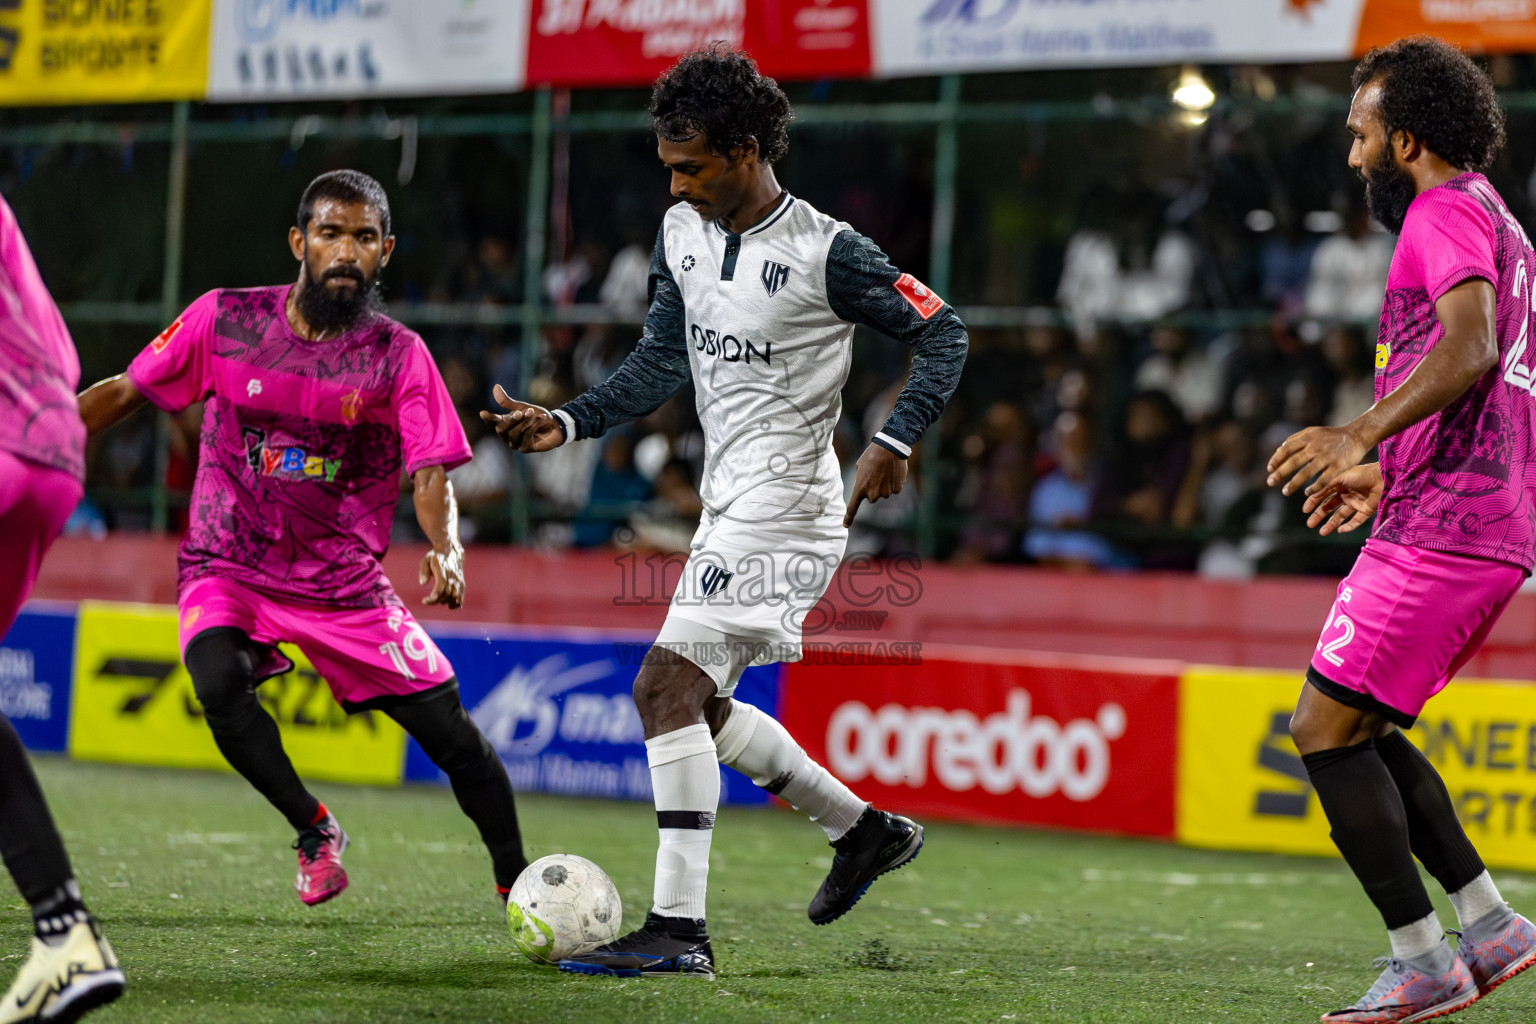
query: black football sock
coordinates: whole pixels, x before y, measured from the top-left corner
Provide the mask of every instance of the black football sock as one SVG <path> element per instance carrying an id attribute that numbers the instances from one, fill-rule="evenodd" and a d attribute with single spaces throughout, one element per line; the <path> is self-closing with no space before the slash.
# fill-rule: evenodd
<path id="1" fill-rule="evenodd" d="M 1357 745 L 1314 752 L 1302 757 L 1332 831 L 1330 836 L 1381 914 L 1388 929 L 1404 928 L 1434 913 L 1410 849 L 1408 822 L 1402 798 L 1372 740 Z"/>
<path id="2" fill-rule="evenodd" d="M 1431 763 L 1401 731 L 1395 730 L 1375 742 L 1377 752 L 1390 774 L 1404 805 L 1412 853 L 1448 893 L 1458 892 L 1484 872 L 1485 866 L 1461 825 L 1444 782 Z"/>
<path id="3" fill-rule="evenodd" d="M 72 867 L 24 747 L 10 722 L 0 714 L 0 855 L 23 897 L 34 906 L 50 898 L 73 879 Z"/>
<path id="4" fill-rule="evenodd" d="M 220 626 L 198 634 L 187 646 L 184 659 L 213 738 L 228 763 L 274 805 L 296 831 L 308 828 L 315 822 L 321 804 L 305 788 L 283 748 L 277 724 L 255 698 L 256 674 L 261 652 L 242 630 Z"/>
<path id="5" fill-rule="evenodd" d="M 497 887 L 510 887 L 528 863 L 524 854 L 513 789 L 499 757 L 463 709 L 456 687 L 418 703 L 396 705 L 384 710 L 414 738 L 433 762 L 447 775 L 462 811 L 474 822 L 491 856 Z"/>
<path id="6" fill-rule="evenodd" d="M 77 882 L 72 877 L 42 899 L 32 904 L 34 931 L 38 938 L 46 942 L 56 942 L 64 937 L 76 923 L 90 921 L 90 915 L 85 905 Z"/>

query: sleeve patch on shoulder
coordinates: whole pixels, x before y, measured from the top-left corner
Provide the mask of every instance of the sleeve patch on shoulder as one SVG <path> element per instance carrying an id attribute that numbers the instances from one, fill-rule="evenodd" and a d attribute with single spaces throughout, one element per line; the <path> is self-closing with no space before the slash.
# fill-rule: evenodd
<path id="1" fill-rule="evenodd" d="M 893 284 L 894 289 L 908 302 L 925 321 L 929 319 L 945 305 L 944 300 L 909 273 L 903 273 Z"/>
<path id="2" fill-rule="evenodd" d="M 177 319 L 157 336 L 151 343 L 154 352 L 159 355 L 169 344 L 182 327 L 183 323 L 182 319 Z"/>

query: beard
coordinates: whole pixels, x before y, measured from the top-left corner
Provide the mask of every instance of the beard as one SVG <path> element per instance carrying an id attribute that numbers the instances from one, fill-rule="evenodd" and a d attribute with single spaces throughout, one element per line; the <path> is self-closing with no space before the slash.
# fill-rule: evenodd
<path id="1" fill-rule="evenodd" d="M 329 334 L 346 331 L 367 314 L 380 311 L 383 307 L 377 276 L 365 277 L 359 269 L 343 267 L 333 268 L 317 277 L 306 261 L 304 278 L 295 297 L 295 306 L 309 326 L 318 334 Z M 349 291 L 333 291 L 325 286 L 325 281 L 332 279 L 350 279 L 357 285 Z"/>
<path id="2" fill-rule="evenodd" d="M 1365 183 L 1366 201 L 1371 214 L 1385 227 L 1395 235 L 1401 232 L 1409 207 L 1417 194 L 1417 187 L 1411 175 L 1397 166 L 1389 149 L 1383 149 L 1378 160 L 1369 167 L 1370 176 L 1361 175 Z"/>

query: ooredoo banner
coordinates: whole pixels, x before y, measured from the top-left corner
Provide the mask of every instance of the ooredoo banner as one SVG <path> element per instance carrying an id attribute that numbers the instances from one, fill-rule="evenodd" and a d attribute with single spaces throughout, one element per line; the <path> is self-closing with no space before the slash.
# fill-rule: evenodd
<path id="1" fill-rule="evenodd" d="M 1301 674 L 1200 666 L 1186 672 L 1182 685 L 1179 737 L 1178 841 L 1197 847 L 1336 855 L 1326 822 L 1287 728 L 1302 685 Z M 1489 866 L 1536 870 L 1536 847 L 1529 841 L 1536 832 L 1536 685 L 1479 680 L 1454 682 L 1432 700 L 1408 735 L 1443 777 L 1465 830 Z"/>
<path id="2" fill-rule="evenodd" d="M 865 797 L 882 806 L 922 814 L 979 821 L 1023 823 L 1154 836 L 1174 834 L 1174 776 L 1179 667 L 1173 664 L 991 651 L 936 650 L 925 646 L 918 665 L 803 663 L 786 666 L 780 718 L 808 752 Z"/>
<path id="3" fill-rule="evenodd" d="M 523 88 L 529 0 L 331 0 L 322 3 L 293 0 L 215 0 L 211 49 L 208 59 L 208 99 L 216 101 L 341 98 L 514 91 Z"/>

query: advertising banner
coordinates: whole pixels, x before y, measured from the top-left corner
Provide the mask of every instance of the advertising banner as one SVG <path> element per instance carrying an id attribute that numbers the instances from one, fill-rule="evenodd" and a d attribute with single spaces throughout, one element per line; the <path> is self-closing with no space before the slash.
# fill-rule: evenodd
<path id="1" fill-rule="evenodd" d="M 1326 822 L 1287 729 L 1302 684 L 1302 674 L 1201 667 L 1188 670 L 1181 684 L 1179 735 L 1178 841 L 1192 845 L 1216 848 L 1336 855 Z M 1430 701 L 1415 727 L 1406 733 L 1442 775 L 1469 836 L 1489 866 L 1526 870 L 1536 869 L 1536 715 L 1536 685 L 1485 681 L 1455 682 Z"/>
<path id="2" fill-rule="evenodd" d="M 67 742 L 76 619 L 73 605 L 29 604 L 0 642 L 0 711 L 10 720 L 27 750 L 64 752 Z"/>
<path id="3" fill-rule="evenodd" d="M 175 607 L 84 602 L 79 605 L 69 752 L 80 759 L 193 768 L 229 769 L 206 725 L 189 676 L 180 661 Z M 400 781 L 405 734 L 382 713 L 369 712 L 348 716 L 334 700 L 325 681 L 295 646 L 283 646 L 296 665 L 293 671 L 260 684 L 256 695 L 277 722 L 285 748 L 299 774 L 311 779 L 366 784 L 395 784 Z"/>
<path id="4" fill-rule="evenodd" d="M 1174 834 L 1174 777 L 1179 667 L 1167 663 L 992 651 L 941 651 L 926 646 L 918 665 L 803 663 L 786 666 L 780 719 L 806 750 L 865 798 L 892 810 L 982 822 L 1022 823 L 1153 836 Z"/>
<path id="5" fill-rule="evenodd" d="M 587 86 L 647 84 L 682 54 L 722 40 L 739 47 L 743 44 L 748 0 L 606 0 L 532 0 L 528 33 L 527 82 L 536 85 Z"/>
<path id="6" fill-rule="evenodd" d="M 335 0 L 323 3 L 299 3 L 292 0 L 215 0 L 208 84 L 210 101 L 372 97 L 513 91 L 523 88 L 529 0 Z"/>
<path id="7" fill-rule="evenodd" d="M 648 638 L 619 639 L 592 633 L 557 634 L 481 628 L 445 628 L 435 623 L 430 632 L 457 672 L 464 707 L 501 756 L 516 791 L 651 801 L 651 783 L 641 723 L 632 696 L 633 681 L 650 643 Z M 747 669 L 734 697 L 774 714 L 779 692 L 779 666 Z M 722 802 L 763 804 L 768 797 L 738 772 L 722 768 Z M 405 776 L 410 780 L 437 781 L 444 777 L 413 740 L 408 747 Z"/>
<path id="8" fill-rule="evenodd" d="M 1536 0 L 1105 0 L 869 0 L 872 25 L 874 72 L 886 76 L 1070 66 L 1126 66 L 1197 62 L 1346 60 L 1372 47 L 1410 34 L 1428 33 L 1478 52 L 1526 52 L 1536 46 Z"/>
<path id="9" fill-rule="evenodd" d="M 0 3 L 0 105 L 156 101 L 200 98 L 207 88 L 210 0 L 123 0 L 111 3 L 70 0 L 9 0 Z"/>

